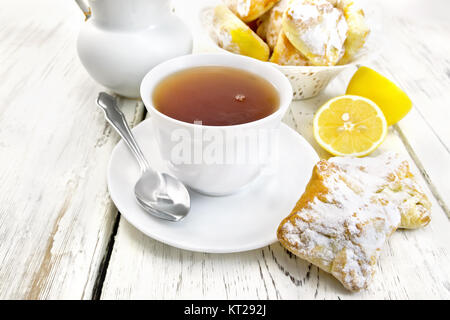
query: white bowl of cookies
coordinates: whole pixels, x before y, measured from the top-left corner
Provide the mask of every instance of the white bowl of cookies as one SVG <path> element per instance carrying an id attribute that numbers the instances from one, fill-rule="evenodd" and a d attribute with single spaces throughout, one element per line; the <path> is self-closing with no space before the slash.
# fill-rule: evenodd
<path id="1" fill-rule="evenodd" d="M 205 8 L 201 13 L 200 17 L 203 28 L 207 31 L 207 38 L 200 51 L 206 52 L 224 52 L 249 56 L 275 65 L 285 74 L 292 84 L 295 100 L 311 98 L 321 92 L 340 71 L 367 58 L 368 50 L 366 42 L 370 32 L 363 10 L 352 0 L 222 0 L 221 4 Z"/>

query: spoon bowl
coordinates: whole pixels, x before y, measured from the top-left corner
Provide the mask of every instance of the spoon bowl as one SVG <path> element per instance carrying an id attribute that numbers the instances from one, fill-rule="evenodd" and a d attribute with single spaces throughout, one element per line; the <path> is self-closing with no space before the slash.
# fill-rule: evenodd
<path id="1" fill-rule="evenodd" d="M 188 191 L 182 182 L 167 173 L 163 173 L 153 170 L 144 156 L 133 135 L 129 127 L 123 114 L 118 107 L 115 98 L 107 93 L 101 92 L 97 99 L 97 104 L 104 112 L 106 119 L 119 134 L 132 153 L 135 157 L 141 169 L 141 176 L 135 184 L 135 194 L 137 202 L 145 211 L 154 216 L 163 219 L 176 222 L 181 220 L 189 213 L 190 207 L 190 197 Z"/>
<path id="2" fill-rule="evenodd" d="M 154 172 L 146 171 L 143 174 L 137 182 L 135 186 L 135 195 L 138 202 L 141 206 L 158 212 L 152 212 L 165 220 L 178 221 L 184 218 L 190 210 L 190 197 L 187 190 L 177 178 L 163 172 L 160 177 L 156 178 Z"/>

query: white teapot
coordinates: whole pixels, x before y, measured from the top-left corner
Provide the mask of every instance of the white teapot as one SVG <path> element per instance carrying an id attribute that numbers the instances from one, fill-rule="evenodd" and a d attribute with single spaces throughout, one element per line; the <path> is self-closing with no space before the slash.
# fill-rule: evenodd
<path id="1" fill-rule="evenodd" d="M 178 17 L 171 12 L 170 0 L 88 0 L 88 4 L 82 0 L 76 0 L 86 17 L 86 22 L 79 34 L 77 45 L 79 58 L 86 69 L 93 79 L 112 91 L 125 97 L 138 98 L 140 83 L 146 73 L 159 63 L 174 57 L 191 53 L 192 49 L 192 37 L 189 30 Z"/>

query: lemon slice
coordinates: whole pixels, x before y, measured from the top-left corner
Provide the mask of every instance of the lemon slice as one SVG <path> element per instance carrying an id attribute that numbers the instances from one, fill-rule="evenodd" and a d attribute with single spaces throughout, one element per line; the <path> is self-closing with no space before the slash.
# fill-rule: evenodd
<path id="1" fill-rule="evenodd" d="M 388 125 L 393 125 L 403 118 L 412 108 L 412 103 L 408 96 L 394 83 L 379 73 L 367 67 L 360 67 L 352 77 L 347 88 L 346 94 L 362 96 L 371 100 L 379 106 L 385 115 Z"/>
<path id="2" fill-rule="evenodd" d="M 343 95 L 330 100 L 321 107 L 316 114 L 313 122 L 314 136 L 319 145 L 332 154 L 339 156 L 350 156 L 361 157 L 369 154 L 377 148 L 383 141 L 387 133 L 387 123 L 384 115 L 380 108 L 372 101 L 363 97 L 351 95 Z"/>

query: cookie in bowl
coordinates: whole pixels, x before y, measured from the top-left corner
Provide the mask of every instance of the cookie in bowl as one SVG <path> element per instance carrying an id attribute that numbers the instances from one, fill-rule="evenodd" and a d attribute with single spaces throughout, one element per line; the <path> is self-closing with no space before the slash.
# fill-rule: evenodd
<path id="1" fill-rule="evenodd" d="M 257 33 L 269 46 L 272 51 L 273 51 L 277 43 L 279 35 L 282 30 L 282 19 L 285 11 L 289 3 L 289 0 L 281 0 L 270 10 L 262 16 L 256 20 L 257 28 Z"/>
<path id="2" fill-rule="evenodd" d="M 322 66 L 336 65 L 345 53 L 344 44 L 347 36 L 348 26 L 347 22 L 341 10 L 334 7 L 331 3 L 326 0 L 295 0 L 291 1 L 284 15 L 282 24 L 284 32 L 289 40 L 313 65 Z"/>
<path id="3" fill-rule="evenodd" d="M 220 5 L 215 7 L 212 19 L 212 23 L 214 27 L 213 34 L 219 46 L 228 51 L 247 56 L 264 61 L 268 61 L 270 50 L 268 46 L 261 38 L 236 16 L 232 12 L 229 8 L 224 5 Z"/>
<path id="4" fill-rule="evenodd" d="M 309 60 L 298 50 L 295 48 L 287 38 L 283 31 L 280 31 L 277 41 L 276 45 L 274 48 L 273 53 L 269 61 L 279 65 L 302 66 L 309 66 L 310 64 Z"/>
<path id="5" fill-rule="evenodd" d="M 331 66 L 349 64 L 364 45 L 370 32 L 365 20 L 364 11 L 352 0 L 228 0 L 224 0 L 222 5 L 216 7 L 213 26 L 217 44 L 222 48 L 228 51 L 249 56 L 253 56 L 252 44 L 257 44 L 255 48 L 257 52 L 264 43 L 268 45 L 270 55 L 276 55 L 270 60 L 273 62 L 284 61 L 283 65 L 302 66 L 306 65 L 317 66 Z M 306 57 L 307 63 L 300 63 L 295 59 L 278 59 L 284 55 L 288 56 L 299 55 Z M 240 30 L 239 35 L 231 36 L 231 30 Z M 287 39 L 278 40 L 282 32 Z M 259 60 L 266 53 L 257 55 Z M 286 54 L 279 50 L 287 50 Z M 255 30 L 256 34 L 249 32 Z"/>
<path id="6" fill-rule="evenodd" d="M 364 13 L 353 0 L 278 0 L 266 6 L 256 14 L 243 17 L 236 8 L 238 3 L 242 6 L 246 3 L 252 3 L 256 6 L 257 1 L 241 1 L 229 0 L 220 5 L 220 10 L 214 7 L 207 7 L 201 13 L 200 18 L 208 36 L 199 48 L 199 52 L 228 52 L 252 57 L 264 61 L 272 62 L 288 77 L 294 90 L 294 100 L 301 100 L 316 96 L 327 86 L 329 82 L 343 70 L 357 63 L 363 63 L 371 49 L 373 41 L 367 45 L 369 30 Z M 229 11 L 223 10 L 224 5 Z M 259 4 L 269 2 L 260 1 Z"/>
<path id="7" fill-rule="evenodd" d="M 253 21 L 261 16 L 270 9 L 280 0 L 223 0 L 224 4 L 228 6 L 233 13 L 237 15 L 242 21 L 247 22 Z"/>
<path id="8" fill-rule="evenodd" d="M 344 44 L 345 53 L 341 60 L 340 59 L 339 64 L 344 64 L 348 63 L 352 61 L 359 51 L 364 45 L 370 32 L 370 30 L 365 20 L 365 15 L 363 9 L 358 6 L 353 0 L 336 0 L 334 1 L 330 0 L 330 2 L 333 2 L 336 8 L 342 10 L 348 26 L 347 38 Z"/>

